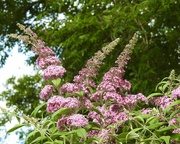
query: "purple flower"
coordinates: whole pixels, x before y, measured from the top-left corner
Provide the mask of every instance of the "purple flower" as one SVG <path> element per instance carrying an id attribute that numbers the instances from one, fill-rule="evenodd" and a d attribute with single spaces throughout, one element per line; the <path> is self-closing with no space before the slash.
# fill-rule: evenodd
<path id="1" fill-rule="evenodd" d="M 54 65 L 61 64 L 61 61 L 57 58 L 53 56 L 46 56 L 48 57 L 39 56 L 36 61 L 39 68 L 44 69 L 48 66 L 50 65 Z"/>
<path id="2" fill-rule="evenodd" d="M 133 107 L 131 106 L 135 106 L 139 100 L 140 101 L 147 102 L 146 97 L 142 94 L 140 93 L 136 95 L 130 94 L 129 94 L 124 97 L 123 96 L 123 101 L 124 101 L 123 105 Z"/>
<path id="3" fill-rule="evenodd" d="M 73 114 L 75 115 L 67 116 L 69 117 L 59 119 L 57 123 L 57 127 L 62 130 L 66 127 L 64 126 L 69 127 L 80 127 L 88 125 L 88 119 L 84 117 L 86 116 L 79 114 Z"/>
<path id="4" fill-rule="evenodd" d="M 85 97 L 81 97 L 80 100 L 82 104 L 82 107 L 91 108 L 93 107 L 93 105 L 90 100 Z"/>
<path id="5" fill-rule="evenodd" d="M 161 97 L 152 97 L 150 100 L 150 102 L 156 105 L 156 106 L 160 106 L 163 110 L 164 109 L 169 106 L 173 101 L 174 103 L 174 99 L 172 98 L 166 97 L 168 96 L 165 96 Z"/>
<path id="6" fill-rule="evenodd" d="M 43 100 L 45 100 L 49 98 L 52 94 L 52 93 L 55 89 L 53 85 L 47 85 L 41 90 L 40 94 L 40 98 Z"/>
<path id="7" fill-rule="evenodd" d="M 50 79 L 54 79 L 61 78 L 63 77 L 66 71 L 65 68 L 64 68 L 61 66 L 52 65 L 48 66 L 44 71 L 43 74 L 43 78 L 45 81 Z"/>
<path id="8" fill-rule="evenodd" d="M 73 115 L 68 117 L 67 120 L 67 124 L 71 126 L 79 127 L 83 126 L 88 125 L 88 119 L 84 117 L 86 116 L 79 114 L 75 114 Z"/>
<path id="9" fill-rule="evenodd" d="M 149 114 L 153 111 L 149 109 L 144 109 L 143 107 L 142 112 L 142 114 Z"/>
<path id="10" fill-rule="evenodd" d="M 40 48 L 39 54 L 44 56 L 45 55 L 54 55 L 54 51 L 50 48 L 49 47 L 45 47 L 41 49 Z"/>
<path id="11" fill-rule="evenodd" d="M 169 122 L 169 126 L 171 126 L 177 124 L 176 118 L 172 118 Z"/>
<path id="12" fill-rule="evenodd" d="M 172 91 L 172 98 L 175 98 L 180 97 L 180 85 L 178 88 Z"/>
<path id="13" fill-rule="evenodd" d="M 70 98 L 65 98 L 61 96 L 54 96 L 50 98 L 47 102 L 47 111 L 51 113 L 53 113 L 59 109 L 62 108 L 73 108 L 75 109 L 79 107 L 80 102 L 75 98 L 72 98 L 68 97 Z"/>
<path id="14" fill-rule="evenodd" d="M 73 93 L 81 90 L 82 88 L 83 87 L 79 84 L 70 83 L 66 83 L 62 85 L 60 89 L 62 93 L 68 92 L 69 93 Z"/>
<path id="15" fill-rule="evenodd" d="M 176 129 L 171 132 L 174 133 L 180 134 L 180 128 Z"/>
<path id="16" fill-rule="evenodd" d="M 102 93 L 99 91 L 97 91 L 93 94 L 89 95 L 90 99 L 95 101 L 99 101 L 101 98 Z"/>
<path id="17" fill-rule="evenodd" d="M 114 101 L 120 104 L 124 103 L 123 102 L 123 100 L 121 96 L 121 95 L 115 92 L 104 92 L 103 94 L 103 98 L 105 101 L 109 99 L 112 101 Z"/>

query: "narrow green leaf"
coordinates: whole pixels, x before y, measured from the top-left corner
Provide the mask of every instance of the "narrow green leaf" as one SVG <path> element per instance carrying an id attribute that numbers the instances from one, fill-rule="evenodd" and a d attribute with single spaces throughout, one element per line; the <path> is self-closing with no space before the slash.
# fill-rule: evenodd
<path id="1" fill-rule="evenodd" d="M 32 117 L 36 117 L 36 115 L 41 108 L 45 105 L 47 104 L 45 103 L 38 105 L 31 114 Z"/>
<path id="2" fill-rule="evenodd" d="M 142 129 L 143 128 L 136 128 L 132 130 L 126 135 L 126 141 L 129 139 L 133 139 L 139 137 L 139 136 L 136 132 Z"/>
<path id="3" fill-rule="evenodd" d="M 40 141 L 42 141 L 47 137 L 43 137 L 42 136 L 35 138 L 30 144 L 36 143 L 35 144 L 40 144 Z M 38 142 L 39 143 L 37 143 L 37 142 Z"/>
<path id="4" fill-rule="evenodd" d="M 72 109 L 66 108 L 62 108 L 57 111 L 52 115 L 52 119 L 55 120 L 59 119 L 61 114 L 67 114 L 72 111 Z"/>
<path id="5" fill-rule="evenodd" d="M 176 114 L 180 113 L 180 109 L 175 111 L 170 115 L 171 120 Z"/>
<path id="6" fill-rule="evenodd" d="M 164 94 L 160 93 L 153 93 L 151 94 L 146 98 L 149 99 L 152 97 L 161 96 Z"/>
<path id="7" fill-rule="evenodd" d="M 164 109 L 164 113 L 166 114 L 173 106 L 180 104 L 180 100 L 178 100 L 172 103 L 167 107 Z"/>
<path id="8" fill-rule="evenodd" d="M 164 140 L 166 144 L 169 144 L 170 140 L 171 137 L 169 136 L 162 136 L 159 138 Z"/>
<path id="9" fill-rule="evenodd" d="M 14 112 L 10 112 L 12 113 L 8 114 L 8 118 L 11 123 L 12 119 L 16 114 L 15 112 Z"/>
<path id="10" fill-rule="evenodd" d="M 37 133 L 39 133 L 39 131 L 35 130 L 33 131 L 27 135 L 26 140 L 27 142 L 31 136 L 32 137 Z"/>
<path id="11" fill-rule="evenodd" d="M 155 132 L 162 133 L 166 131 L 173 130 L 174 128 L 174 126 L 170 126 L 163 128 L 155 130 L 157 131 Z"/>
<path id="12" fill-rule="evenodd" d="M 8 130 L 6 134 L 7 134 L 16 130 L 26 125 L 24 124 L 18 124 L 16 125 L 12 128 Z"/>
<path id="13" fill-rule="evenodd" d="M 160 123 L 152 124 L 146 128 L 150 129 L 154 129 L 159 127 L 165 124 L 168 124 L 165 122 L 158 122 Z"/>

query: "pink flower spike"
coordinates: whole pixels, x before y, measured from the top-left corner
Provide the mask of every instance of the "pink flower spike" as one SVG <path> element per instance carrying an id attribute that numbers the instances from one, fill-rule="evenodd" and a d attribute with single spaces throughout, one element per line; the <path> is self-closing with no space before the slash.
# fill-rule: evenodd
<path id="1" fill-rule="evenodd" d="M 86 116 L 79 114 L 74 114 L 74 115 L 67 117 L 67 125 L 78 127 L 80 127 L 88 125 L 88 119 L 84 117 Z"/>
<path id="2" fill-rule="evenodd" d="M 47 67 L 44 71 L 43 75 L 43 79 L 46 81 L 47 80 L 61 78 L 63 77 L 66 71 L 65 68 L 64 68 L 61 66 L 60 66 L 51 65 Z"/>
<path id="3" fill-rule="evenodd" d="M 178 88 L 172 91 L 172 98 L 175 98 L 180 97 L 180 85 Z"/>
<path id="4" fill-rule="evenodd" d="M 84 117 L 86 116 L 79 114 L 74 114 L 74 115 L 67 117 L 59 119 L 57 123 L 57 126 L 60 130 L 64 130 L 66 126 L 67 127 L 80 127 L 88 125 L 88 119 Z"/>
<path id="5" fill-rule="evenodd" d="M 44 69 L 48 66 L 51 65 L 57 65 L 61 64 L 61 61 L 57 58 L 53 56 L 46 56 L 48 57 L 39 56 L 36 61 L 39 68 Z"/>
<path id="6" fill-rule="evenodd" d="M 42 55 L 54 55 L 54 51 L 50 48 L 49 47 L 45 47 L 41 49 L 40 48 L 39 54 Z"/>
<path id="7" fill-rule="evenodd" d="M 78 99 L 69 97 L 70 98 L 65 98 L 61 96 L 54 96 L 50 98 L 47 102 L 47 111 L 51 113 L 55 113 L 54 112 L 61 108 L 70 108 L 75 109 L 79 107 L 80 101 L 79 103 Z"/>
<path id="8" fill-rule="evenodd" d="M 49 98 L 52 94 L 52 93 L 55 89 L 53 85 L 47 85 L 41 90 L 40 94 L 40 98 L 43 100 L 45 100 Z"/>

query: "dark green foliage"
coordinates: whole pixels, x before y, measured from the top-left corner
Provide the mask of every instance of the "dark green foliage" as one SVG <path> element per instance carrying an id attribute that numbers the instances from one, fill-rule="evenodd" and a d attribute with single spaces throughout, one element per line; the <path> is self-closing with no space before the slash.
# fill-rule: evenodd
<path id="1" fill-rule="evenodd" d="M 119 45 L 105 61 L 104 65 L 100 70 L 100 76 L 112 66 L 114 65 L 115 59 L 122 50 L 124 46 L 136 31 L 141 36 L 135 49 L 127 70 L 126 77 L 132 82 L 133 88 L 133 92 L 139 91 L 148 94 L 153 91 L 154 85 L 158 83 L 159 80 L 168 75 L 172 68 L 178 71 L 180 71 L 178 63 L 179 61 L 178 57 L 179 35 L 180 30 L 179 23 L 180 22 L 179 13 L 180 2 L 176 0 L 167 1 L 163 0 L 158 1 L 154 0 L 127 1 L 127 0 L 116 1 L 108 0 L 87 0 L 83 1 L 67 0 L 46 0 L 48 1 L 41 0 L 33 2 L 27 0 L 21 1 L 11 1 L 5 0 L 1 2 L 1 14 L 0 21 L 4 23 L 1 27 L 1 38 L 5 42 L 1 51 L 1 63 L 3 64 L 8 55 L 6 47 L 7 45 L 10 50 L 13 43 L 9 39 L 5 38 L 8 33 L 14 33 L 17 31 L 16 22 L 22 23 L 26 22 L 26 26 L 32 25 L 31 26 L 45 42 L 55 50 L 57 54 L 63 62 L 63 66 L 68 70 L 66 80 L 71 81 L 74 75 L 84 66 L 86 61 L 98 50 L 111 41 L 118 37 L 122 39 Z M 27 52 L 29 48 L 20 47 L 20 51 Z M 59 20 L 59 14 L 64 14 L 64 20 Z M 35 58 L 29 58 L 29 63 L 34 63 Z M 28 21 L 32 18 L 34 18 L 34 24 Z M 40 20 L 45 19 L 49 21 L 49 23 Z"/>

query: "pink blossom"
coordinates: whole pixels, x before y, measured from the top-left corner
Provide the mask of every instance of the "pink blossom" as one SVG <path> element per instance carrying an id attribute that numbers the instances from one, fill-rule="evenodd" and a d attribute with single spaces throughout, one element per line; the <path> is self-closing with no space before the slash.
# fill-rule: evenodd
<path id="1" fill-rule="evenodd" d="M 83 126 L 88 125 L 88 119 L 84 117 L 86 116 L 79 114 L 75 114 L 73 115 L 68 117 L 66 123 L 71 126 L 79 127 Z"/>
<path id="2" fill-rule="evenodd" d="M 174 103 L 174 99 L 172 98 L 166 97 L 168 96 L 165 96 L 161 97 L 152 97 L 150 100 L 150 102 L 156 105 L 156 106 L 160 106 L 163 110 L 164 109 L 169 106 L 173 101 Z"/>
<path id="3" fill-rule="evenodd" d="M 143 107 L 142 112 L 142 114 L 149 114 L 153 111 L 149 109 L 144 109 Z"/>
<path id="4" fill-rule="evenodd" d="M 56 65 L 61 63 L 61 61 L 57 58 L 53 56 L 46 56 L 48 57 L 39 56 L 36 61 L 39 68 L 43 69 L 50 65 Z"/>
<path id="5" fill-rule="evenodd" d="M 99 84 L 101 85 L 98 85 L 97 90 L 105 91 L 110 92 L 116 92 L 116 88 L 114 87 L 113 83 L 112 83 L 108 81 L 103 81 Z"/>
<path id="6" fill-rule="evenodd" d="M 51 66 L 49 66 L 44 70 L 43 75 L 43 79 L 46 80 L 53 79 L 62 78 L 64 75 L 66 71 L 65 68 L 64 68 L 61 66 L 49 65 Z"/>
<path id="7" fill-rule="evenodd" d="M 147 102 L 146 97 L 142 94 L 140 93 L 136 95 L 130 94 L 129 94 L 123 97 L 123 101 L 124 101 L 123 105 L 128 106 L 130 106 L 131 107 L 136 105 L 138 101 Z"/>
<path id="8" fill-rule="evenodd" d="M 40 98 L 43 100 L 45 100 L 49 98 L 52 94 L 52 93 L 55 89 L 53 85 L 47 85 L 41 90 L 40 94 Z"/>
<path id="9" fill-rule="evenodd" d="M 111 67 L 113 68 L 109 68 L 111 69 L 106 73 L 105 74 L 103 77 L 103 81 L 102 82 L 98 87 L 98 89 L 105 89 L 104 88 L 104 84 L 108 83 L 109 84 L 108 87 L 110 87 L 110 85 L 117 89 L 118 87 L 121 90 L 130 90 L 131 86 L 131 83 L 128 81 L 123 79 L 122 77 L 124 73 L 124 70 L 122 68 L 118 67 Z M 111 90 L 113 90 L 112 87 Z M 101 87 L 102 85 L 102 88 Z"/>
<path id="10" fill-rule="evenodd" d="M 102 95 L 103 94 L 99 91 L 97 91 L 93 94 L 90 94 L 89 96 L 91 100 L 98 101 L 101 99 Z"/>
<path id="11" fill-rule="evenodd" d="M 39 54 L 44 56 L 45 55 L 54 55 L 54 51 L 50 48 L 49 47 L 45 47 L 41 49 L 40 48 Z"/>
<path id="12" fill-rule="evenodd" d="M 123 100 L 121 96 L 121 95 L 115 92 L 104 92 L 103 94 L 103 98 L 105 101 L 109 99 L 112 101 L 114 101 L 120 104 L 124 103 L 123 102 Z"/>
<path id="13" fill-rule="evenodd" d="M 176 129 L 171 132 L 174 133 L 180 134 L 180 128 Z"/>
<path id="14" fill-rule="evenodd" d="M 176 118 L 172 118 L 169 122 L 169 126 L 175 125 L 177 123 Z"/>
<path id="15" fill-rule="evenodd" d="M 172 98 L 175 98 L 180 97 L 180 85 L 179 87 L 172 91 Z"/>
<path id="16" fill-rule="evenodd" d="M 53 113 L 59 109 L 62 108 L 73 108 L 75 109 L 79 107 L 80 102 L 75 98 L 70 98 L 72 97 L 66 98 L 65 98 L 61 96 L 54 96 L 50 98 L 47 102 L 47 111 L 51 113 Z"/>
<path id="17" fill-rule="evenodd" d="M 93 107 L 93 105 L 90 100 L 85 97 L 81 97 L 80 100 L 82 104 L 82 107 L 91 108 Z"/>
<path id="18" fill-rule="evenodd" d="M 86 116 L 79 114 L 73 114 L 75 115 L 67 116 L 69 117 L 59 119 L 57 123 L 57 127 L 62 130 L 66 127 L 80 127 L 88 125 L 88 119 L 84 117 Z"/>
<path id="19" fill-rule="evenodd" d="M 118 112 L 118 110 L 116 111 L 111 111 L 113 110 L 112 107 L 109 111 L 105 106 L 104 104 L 102 107 L 99 107 L 98 105 L 97 109 L 101 112 L 102 116 L 96 112 L 94 111 L 92 111 L 87 115 L 92 119 L 94 120 L 92 121 L 100 125 L 106 126 L 110 124 L 119 122 L 120 121 L 124 121 L 128 120 L 128 118 L 125 112 L 119 112 L 121 110 L 120 107 Z"/>
<path id="20" fill-rule="evenodd" d="M 110 135 L 115 134 L 115 132 L 111 130 L 107 129 L 103 129 L 101 130 L 92 130 L 87 133 L 87 136 L 88 138 L 97 137 L 101 138 L 103 142 L 103 144 L 116 144 L 116 143 L 112 141 L 110 136 L 108 135 L 112 134 Z M 97 144 L 96 141 L 95 144 Z"/>
<path id="21" fill-rule="evenodd" d="M 82 88 L 83 87 L 79 84 L 74 83 L 76 84 L 73 83 L 70 83 L 66 82 L 68 83 L 63 84 L 60 89 L 62 93 L 68 92 L 69 93 L 74 93 L 81 90 Z"/>

